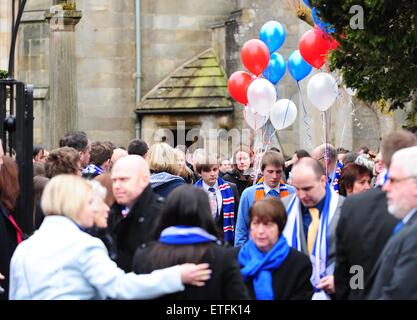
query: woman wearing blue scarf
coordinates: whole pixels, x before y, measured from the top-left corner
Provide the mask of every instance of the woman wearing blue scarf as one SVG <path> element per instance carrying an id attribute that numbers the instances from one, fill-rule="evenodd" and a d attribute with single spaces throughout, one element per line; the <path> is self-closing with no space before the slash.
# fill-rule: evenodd
<path id="1" fill-rule="evenodd" d="M 255 202 L 250 209 L 249 217 L 250 221 L 250 239 L 240 250 L 238 256 L 238 260 L 241 266 L 241 272 L 252 297 L 258 300 L 310 300 L 313 294 L 313 288 L 310 281 L 312 270 L 311 262 L 307 256 L 290 247 L 282 234 L 287 218 L 285 208 L 280 199 L 271 197 Z"/>
<path id="2" fill-rule="evenodd" d="M 166 299 L 193 300 L 250 299 L 234 254 L 233 248 L 224 247 L 218 239 L 219 232 L 212 215 L 207 193 L 201 188 L 185 185 L 177 188 L 169 195 L 162 210 L 160 218 L 155 235 L 156 241 L 152 243 L 146 248 L 137 250 L 133 262 L 133 271 L 137 273 L 145 273 L 149 271 L 158 269 L 162 266 L 169 266 L 176 265 L 180 261 L 188 262 L 199 261 L 208 263 L 212 271 L 211 278 L 206 283 L 204 287 L 198 287 L 186 286 L 186 290 L 178 294 L 172 294 L 162 297 Z"/>

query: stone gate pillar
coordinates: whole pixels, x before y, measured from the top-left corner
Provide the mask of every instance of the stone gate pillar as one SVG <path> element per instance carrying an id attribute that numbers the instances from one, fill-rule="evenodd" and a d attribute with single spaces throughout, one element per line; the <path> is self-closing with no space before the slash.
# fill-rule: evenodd
<path id="1" fill-rule="evenodd" d="M 77 11 L 75 7 L 75 1 L 58 1 L 54 0 L 54 4 L 44 16 L 50 25 L 49 73 L 50 81 L 50 102 L 46 112 L 45 125 L 47 140 L 47 144 L 50 148 L 54 148 L 58 147 L 59 139 L 68 131 L 77 130 L 78 124 L 78 113 L 77 94 L 76 71 L 75 28 L 82 16 L 81 11 Z"/>

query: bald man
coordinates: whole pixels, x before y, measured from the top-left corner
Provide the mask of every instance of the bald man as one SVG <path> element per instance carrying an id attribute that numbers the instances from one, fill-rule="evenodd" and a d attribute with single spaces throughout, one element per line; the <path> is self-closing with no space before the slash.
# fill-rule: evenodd
<path id="1" fill-rule="evenodd" d="M 132 269 L 132 260 L 135 252 L 138 247 L 143 247 L 152 239 L 154 226 L 160 211 L 161 206 L 163 199 L 154 193 L 149 183 L 150 171 L 147 163 L 141 156 L 135 155 L 129 155 L 121 158 L 114 164 L 111 175 L 113 195 L 114 195 L 116 202 L 112 207 L 109 219 L 109 230 L 116 243 L 117 253 L 117 257 L 116 261 L 119 267 L 129 273 Z"/>
<path id="2" fill-rule="evenodd" d="M 318 160 L 327 174 L 328 181 L 334 190 L 338 193 L 338 184 L 342 168 L 343 168 L 343 163 L 337 160 L 337 150 L 330 144 L 322 144 L 314 149 L 311 155 L 312 158 Z"/>
<path id="3" fill-rule="evenodd" d="M 330 186 L 322 166 L 317 160 L 307 157 L 299 160 L 292 170 L 292 184 L 296 190 L 296 194 L 284 198 L 283 202 L 286 207 L 288 219 L 285 227 L 283 233 L 290 246 L 310 256 L 313 266 L 313 274 L 311 280 L 314 287 L 318 289 L 312 299 L 329 299 L 328 294 L 333 294 L 334 290 L 333 269 L 334 271 L 336 245 L 335 240 L 335 231 L 340 215 L 340 211 L 344 198 L 338 195 Z"/>
<path id="4" fill-rule="evenodd" d="M 111 161 L 111 162 L 113 166 L 115 162 L 121 158 L 128 155 L 127 151 L 123 149 L 119 148 L 115 148 L 117 149 L 114 149 L 112 154 Z"/>

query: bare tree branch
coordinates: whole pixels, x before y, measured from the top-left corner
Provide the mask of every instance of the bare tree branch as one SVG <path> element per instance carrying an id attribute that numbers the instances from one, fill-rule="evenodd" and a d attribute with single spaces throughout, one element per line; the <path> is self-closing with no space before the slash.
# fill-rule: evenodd
<path id="1" fill-rule="evenodd" d="M 312 26 L 314 26 L 314 22 L 312 18 L 311 11 L 310 9 L 303 4 L 302 4 L 300 0 L 284 0 L 284 1 L 289 9 L 293 11 L 296 16 L 301 20 Z"/>

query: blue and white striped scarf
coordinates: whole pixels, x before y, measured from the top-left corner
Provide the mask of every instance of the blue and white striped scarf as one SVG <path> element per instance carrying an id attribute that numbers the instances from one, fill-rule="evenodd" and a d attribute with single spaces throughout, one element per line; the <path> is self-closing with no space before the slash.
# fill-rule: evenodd
<path id="1" fill-rule="evenodd" d="M 332 274 L 332 270 L 326 270 L 328 258 L 328 228 L 336 211 L 339 198 L 339 195 L 331 189 L 328 183 L 326 183 L 326 193 L 323 210 L 322 211 L 320 217 L 319 227 L 314 245 L 312 254 L 310 258 L 313 267 L 313 271 L 311 279 L 312 284 L 316 288 L 321 278 Z M 290 246 L 302 252 L 301 241 L 301 232 L 300 228 L 302 227 L 301 214 L 301 204 L 298 197 L 294 196 L 289 205 L 287 211 L 287 222 L 283 232 L 283 234 L 287 240 Z M 319 289 L 315 289 L 317 296 L 323 296 L 323 292 Z M 315 299 L 314 294 L 312 299 Z"/>
<path id="2" fill-rule="evenodd" d="M 93 164 L 89 164 L 87 167 L 82 170 L 82 174 L 90 174 L 99 175 L 103 173 L 105 171 L 102 168 Z"/>
<path id="3" fill-rule="evenodd" d="M 166 228 L 162 231 L 160 235 L 159 242 L 166 244 L 173 245 L 184 245 L 202 243 L 210 242 L 214 242 L 218 239 L 216 237 L 210 234 L 202 228 L 190 226 L 183 226 L 179 225 L 177 226 L 173 226 Z"/>
<path id="4" fill-rule="evenodd" d="M 384 169 L 379 175 L 378 173 L 376 184 L 375 182 L 375 187 L 380 187 L 384 186 L 388 179 L 388 171 L 385 167 Z"/>
<path id="5" fill-rule="evenodd" d="M 333 188 L 336 193 L 339 193 L 339 181 L 342 169 L 343 169 L 343 163 L 339 161 L 337 161 L 336 167 L 332 177 L 331 184 Z"/>
<path id="6" fill-rule="evenodd" d="M 235 223 L 234 213 L 235 209 L 235 201 L 233 192 L 231 188 L 222 178 L 218 177 L 217 181 L 222 197 L 223 219 L 223 224 L 224 240 L 231 243 L 234 239 L 235 235 L 234 229 Z M 203 187 L 203 180 L 201 179 L 194 184 L 199 187 Z"/>

